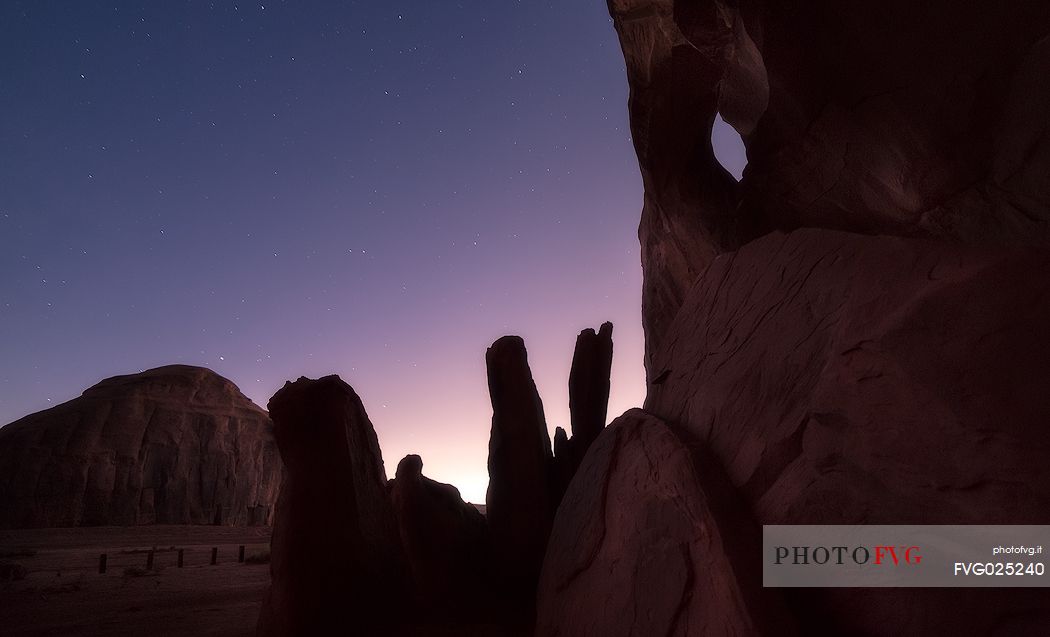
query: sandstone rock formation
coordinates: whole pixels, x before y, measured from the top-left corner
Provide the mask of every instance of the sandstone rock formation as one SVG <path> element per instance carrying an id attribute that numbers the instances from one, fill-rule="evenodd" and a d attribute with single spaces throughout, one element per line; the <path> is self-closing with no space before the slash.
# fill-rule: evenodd
<path id="1" fill-rule="evenodd" d="M 262 636 L 316 635 L 351 629 L 369 635 L 399 616 L 392 611 L 405 599 L 404 574 L 396 522 L 386 487 L 386 475 L 376 435 L 358 396 L 350 386 L 334 375 L 315 380 L 301 378 L 278 391 L 269 402 L 276 440 L 286 467 L 286 476 L 277 506 L 276 521 L 271 544 L 271 586 L 259 617 L 258 634 Z"/>
<path id="2" fill-rule="evenodd" d="M 1050 4 L 1026 0 L 986 3 L 821 0 L 799 4 L 672 0 L 608 0 L 627 63 L 632 133 L 646 190 L 640 230 L 644 274 L 643 317 L 649 353 L 659 346 L 694 280 L 714 258 L 772 230 L 817 227 L 872 233 L 934 237 L 971 244 L 1046 245 L 1050 237 L 1050 197 L 1049 87 L 1043 80 L 1050 65 Z M 715 162 L 710 141 L 711 124 L 717 111 L 745 138 L 749 163 L 739 185 Z"/>
<path id="3" fill-rule="evenodd" d="M 398 465 L 395 479 L 391 482 L 390 491 L 402 545 L 416 594 L 421 604 L 427 611 L 448 616 L 479 614 L 478 608 L 487 592 L 488 536 L 485 518 L 474 506 L 463 501 L 459 491 L 454 486 L 437 482 L 422 475 L 423 462 L 418 455 L 407 455 Z"/>
<path id="4" fill-rule="evenodd" d="M 1046 434 L 1050 405 L 1045 388 L 1050 385 L 1050 339 L 1035 337 L 1050 320 L 1050 251 L 1021 249 L 977 249 L 917 239 L 866 236 L 815 229 L 767 236 L 715 261 L 697 282 L 652 361 L 659 383 L 650 387 L 646 409 L 708 444 L 760 522 L 785 524 L 898 523 L 952 524 L 1050 523 L 1050 439 Z M 1012 615 L 1030 616 L 1045 627 L 1050 620 L 1050 596 L 1043 594 L 1037 612 L 1025 596 L 1003 596 L 994 604 L 968 591 L 956 592 L 955 600 L 973 599 L 973 603 L 933 604 L 925 591 L 829 589 L 809 595 L 825 604 L 821 621 L 839 620 L 843 631 L 870 634 L 930 634 L 936 627 L 960 634 L 982 626 L 981 635 Z"/>
<path id="5" fill-rule="evenodd" d="M 703 440 L 732 483 L 726 487 L 762 523 L 1047 523 L 1050 518 L 1050 473 L 1045 469 L 1049 341 L 1042 328 L 1050 317 L 1050 107 L 1050 4 L 1020 0 L 1002 3 L 816 1 L 799 3 L 662 0 L 609 0 L 627 64 L 632 131 L 646 194 L 639 231 L 644 275 L 643 309 L 649 394 L 644 407 L 683 439 Z M 804 634 L 1041 634 L 1050 622 L 1050 595 L 1038 589 L 1016 592 L 828 589 L 791 591 L 787 604 Z M 745 141 L 749 163 L 739 184 L 719 166 L 710 147 L 711 124 L 718 112 Z M 583 499 L 566 497 L 557 518 L 587 517 Z M 569 491 L 601 488 L 576 477 Z M 594 592 L 616 589 L 616 582 L 593 583 Z M 558 541 L 553 541 L 547 564 L 558 557 Z M 556 604 L 543 590 L 540 608 Z M 655 549 L 642 541 L 636 551 Z"/>
<path id="6" fill-rule="evenodd" d="M 532 377 L 523 340 L 516 336 L 506 336 L 497 340 L 486 352 L 489 391 L 493 409 L 488 462 L 490 480 L 486 497 L 487 517 L 493 545 L 493 556 L 501 578 L 508 589 L 529 594 L 534 590 L 543 558 L 553 516 L 552 495 L 553 457 L 542 404 Z"/>
<path id="7" fill-rule="evenodd" d="M 524 635 L 533 624 L 535 592 L 557 501 L 579 458 L 604 427 L 608 400 L 612 324 L 605 323 L 598 333 L 586 329 L 578 339 L 570 381 L 573 440 L 560 428 L 557 443 L 566 474 L 557 474 L 541 402 L 529 367 L 523 339 L 510 335 L 497 340 L 485 354 L 493 415 L 488 459 L 490 478 L 485 514 L 463 501 L 457 488 L 424 477 L 422 458 L 409 454 L 399 463 L 395 479 L 387 483 L 376 435 L 356 393 L 336 376 L 289 383 L 272 398 L 269 405 L 286 476 L 278 503 L 271 555 L 271 587 L 259 618 L 258 634 L 263 637 L 320 633 L 342 624 L 361 634 L 416 635 L 431 634 Z"/>
<path id="8" fill-rule="evenodd" d="M 103 380 L 75 399 L 0 428 L 0 527 L 63 527 L 89 525 L 184 524 L 267 524 L 283 475 L 268 415 L 239 392 L 233 383 L 204 368 L 175 365 Z"/>
<path id="9" fill-rule="evenodd" d="M 943 243 L 814 229 L 771 234 L 715 261 L 696 284 L 653 360 L 660 382 L 651 386 L 645 408 L 708 442 L 761 519 L 818 523 L 851 518 L 883 523 L 920 518 L 930 524 L 993 522 L 1022 518 L 1050 521 L 1050 473 L 1040 459 L 1050 451 L 1042 416 L 1050 415 L 1050 402 L 1043 388 L 1050 385 L 1050 338 L 1032 338 L 1050 319 L 1050 253 L 1044 251 L 964 248 Z"/>
<path id="10" fill-rule="evenodd" d="M 589 328 L 581 331 L 577 338 L 569 378 L 569 403 L 572 435 L 569 439 L 562 428 L 557 428 L 554 442 L 555 476 L 555 505 L 560 502 L 567 486 L 590 446 L 606 425 L 613 350 L 612 336 L 613 326 L 609 321 L 602 324 L 597 333 Z"/>
<path id="11" fill-rule="evenodd" d="M 541 580 L 536 634 L 550 637 L 588 635 L 616 636 L 791 635 L 793 624 L 773 590 L 762 590 L 757 552 L 749 550 L 760 529 L 746 515 L 714 463 L 706 460 L 699 447 L 686 445 L 661 421 L 636 408 L 617 418 L 599 438 L 579 470 L 556 517 Z"/>
<path id="12" fill-rule="evenodd" d="M 569 379 L 569 395 L 571 420 L 572 440 L 586 449 L 598 436 L 606 424 L 613 350 L 612 334 L 614 326 L 609 322 L 604 322 L 597 333 L 589 328 L 582 331 L 577 338 Z"/>

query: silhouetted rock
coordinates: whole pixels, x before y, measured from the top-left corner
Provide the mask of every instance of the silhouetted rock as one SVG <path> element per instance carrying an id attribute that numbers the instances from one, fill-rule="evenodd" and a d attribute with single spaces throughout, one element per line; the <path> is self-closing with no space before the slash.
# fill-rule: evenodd
<path id="1" fill-rule="evenodd" d="M 566 440 L 564 430 L 557 427 L 554 445 L 554 501 L 555 507 L 559 504 L 568 485 L 591 444 L 600 434 L 606 423 L 609 396 L 613 348 L 612 337 L 613 323 L 606 322 L 602 324 L 598 333 L 589 328 L 581 331 L 577 338 L 569 378 L 569 401 L 572 437 Z"/>
<path id="2" fill-rule="evenodd" d="M 0 527 L 55 527 L 152 524 L 266 524 L 280 485 L 282 471 L 268 415 L 239 392 L 233 383 L 204 368 L 176 365 L 104 380 L 84 392 L 82 396 L 0 428 Z"/>
<path id="3" fill-rule="evenodd" d="M 422 459 L 417 455 L 408 455 L 399 463 L 395 478 L 391 483 L 391 495 L 403 548 L 416 593 L 422 604 L 429 612 L 447 616 L 478 615 L 488 589 L 485 579 L 488 559 L 488 538 L 485 518 L 473 505 L 465 503 L 454 486 L 437 482 L 422 475 Z"/>
<path id="4" fill-rule="evenodd" d="M 569 449 L 569 440 L 565 429 L 561 427 L 555 427 L 555 435 L 553 443 L 554 456 L 557 458 L 560 457 L 567 458 L 570 452 Z"/>
<path id="5" fill-rule="evenodd" d="M 613 352 L 612 332 L 614 326 L 609 322 L 604 322 L 597 333 L 589 328 L 582 331 L 577 337 L 569 379 L 569 401 L 572 435 L 570 442 L 574 447 L 579 460 L 606 425 L 610 386 L 610 380 Z"/>
<path id="6" fill-rule="evenodd" d="M 576 470 L 577 465 L 570 442 L 565 431 L 562 427 L 556 427 L 553 448 L 554 453 L 551 478 L 552 504 L 556 510 Z"/>
<path id="7" fill-rule="evenodd" d="M 279 499 L 271 548 L 271 585 L 257 625 L 259 636 L 319 635 L 347 631 L 369 635 L 403 616 L 405 598 L 403 565 L 396 522 L 386 487 L 385 471 L 375 432 L 358 396 L 350 386 L 334 375 L 315 380 L 303 378 L 287 384 L 268 402 L 277 442 L 287 473 Z"/>
<path id="8" fill-rule="evenodd" d="M 792 622 L 772 590 L 762 590 L 758 551 L 751 552 L 745 537 L 759 537 L 759 528 L 739 506 L 740 501 L 714 463 L 705 460 L 700 448 L 687 446 L 661 421 L 635 408 L 617 419 L 598 437 L 557 513 L 539 587 L 537 636 L 608 637 L 636 635 L 791 635 Z"/>
<path id="9" fill-rule="evenodd" d="M 488 462 L 490 480 L 486 498 L 487 516 L 493 544 L 495 570 L 508 589 L 530 596 L 534 590 L 547 542 L 553 513 L 552 494 L 552 453 L 542 405 L 529 368 L 524 343 L 518 336 L 503 336 L 487 350 L 486 357 L 489 389 L 493 410 Z"/>

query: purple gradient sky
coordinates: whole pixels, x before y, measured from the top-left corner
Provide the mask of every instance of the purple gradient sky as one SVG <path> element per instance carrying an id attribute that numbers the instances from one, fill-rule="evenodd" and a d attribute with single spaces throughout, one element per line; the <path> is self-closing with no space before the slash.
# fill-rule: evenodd
<path id="1" fill-rule="evenodd" d="M 567 378 L 576 332 L 610 319 L 617 326 L 610 417 L 640 403 L 644 394 L 637 225 L 642 192 L 627 125 L 624 63 L 603 1 L 524 2 L 489 2 L 157 3 L 5 2 L 0 13 L 0 423 L 66 401 L 104 377 L 176 362 L 206 366 L 233 380 L 260 406 L 287 379 L 338 373 L 358 390 L 377 429 L 389 475 L 405 453 L 421 453 L 428 476 L 457 485 L 469 500 L 484 501 L 489 417 L 484 351 L 495 338 L 510 332 L 524 336 L 550 427 L 567 424 Z"/>

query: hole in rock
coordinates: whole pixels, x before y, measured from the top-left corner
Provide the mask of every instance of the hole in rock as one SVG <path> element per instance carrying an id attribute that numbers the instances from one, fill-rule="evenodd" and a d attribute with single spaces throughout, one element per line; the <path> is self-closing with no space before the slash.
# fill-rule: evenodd
<path id="1" fill-rule="evenodd" d="M 723 120 L 721 114 L 717 113 L 713 124 L 711 137 L 712 145 L 715 157 L 722 166 L 739 182 L 741 178 L 747 162 L 746 151 L 742 138 L 732 126 Z"/>

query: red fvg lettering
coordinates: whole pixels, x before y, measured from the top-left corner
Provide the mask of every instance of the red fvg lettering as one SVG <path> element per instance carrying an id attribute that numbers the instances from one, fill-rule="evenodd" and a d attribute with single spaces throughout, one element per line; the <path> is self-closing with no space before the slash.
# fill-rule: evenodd
<path id="1" fill-rule="evenodd" d="M 905 564 L 917 564 L 921 563 L 921 557 L 918 546 L 902 546 L 898 547 L 892 546 L 876 546 L 874 563 L 880 566 L 883 562 L 883 558 L 887 557 L 892 560 L 893 566 L 899 566 L 902 559 Z M 898 555 L 897 548 L 902 549 L 901 555 Z"/>

